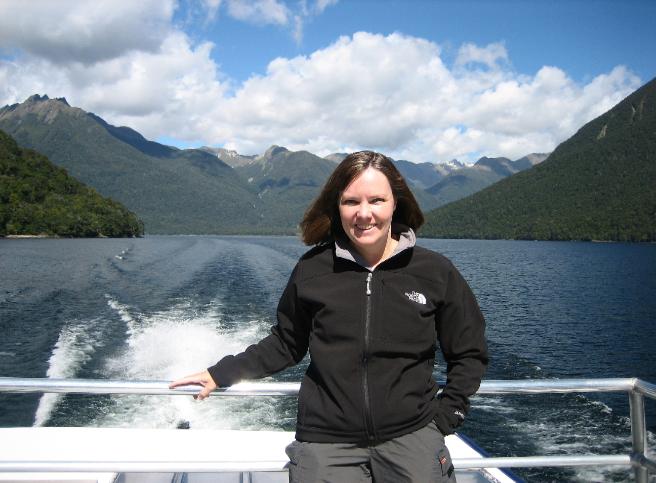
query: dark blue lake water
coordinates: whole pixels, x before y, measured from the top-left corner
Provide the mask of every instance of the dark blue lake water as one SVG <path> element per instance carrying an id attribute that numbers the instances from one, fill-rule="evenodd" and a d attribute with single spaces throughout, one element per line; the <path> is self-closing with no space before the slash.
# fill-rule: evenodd
<path id="1" fill-rule="evenodd" d="M 0 376 L 168 380 L 199 370 L 263 337 L 274 322 L 275 304 L 298 257 L 306 250 L 297 239 L 289 237 L 152 236 L 141 239 L 53 240 L 44 239 L 0 240 Z M 445 254 L 457 265 L 472 287 L 487 318 L 491 363 L 486 379 L 640 377 L 656 383 L 656 245 L 450 240 L 420 240 L 420 244 Z M 631 444 L 627 395 L 586 395 L 476 396 L 471 414 L 462 430 L 493 455 L 628 453 Z M 187 397 L 20 395 L 0 395 L 0 426 L 61 425 L 168 427 L 187 419 L 193 427 L 294 429 L 295 398 L 217 398 L 200 404 Z M 528 481 L 625 481 L 632 473 L 607 467 L 569 470 L 517 470 Z M 656 430 L 656 403 L 647 400 L 648 424 L 652 449 Z M 303 365 L 271 378 L 277 380 L 300 380 Z M 442 365 L 435 367 L 440 379 Z"/>

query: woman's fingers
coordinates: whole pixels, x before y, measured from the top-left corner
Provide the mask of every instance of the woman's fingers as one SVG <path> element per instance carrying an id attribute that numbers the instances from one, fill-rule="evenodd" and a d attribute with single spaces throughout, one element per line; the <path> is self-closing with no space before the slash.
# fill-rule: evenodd
<path id="1" fill-rule="evenodd" d="M 193 385 L 203 385 L 201 377 L 202 373 L 199 373 L 187 376 L 180 379 L 173 381 L 169 384 L 169 388 L 173 388 L 182 386 Z"/>
<path id="2" fill-rule="evenodd" d="M 217 388 L 217 386 L 208 371 L 205 371 L 190 375 L 174 381 L 169 384 L 169 388 L 172 389 L 178 387 L 194 385 L 192 386 L 201 386 L 202 388 L 198 394 L 194 395 L 194 399 L 202 400 L 208 397 L 213 390 Z"/>
<path id="3" fill-rule="evenodd" d="M 216 386 L 212 387 L 209 384 L 203 387 L 203 388 L 198 394 L 193 397 L 198 400 L 202 400 L 208 397 L 209 397 L 210 393 L 216 388 Z"/>
<path id="4" fill-rule="evenodd" d="M 189 379 L 190 376 L 187 376 L 187 377 L 179 379 L 173 381 L 169 384 L 169 388 L 172 389 L 177 387 L 190 385 L 195 384 L 200 384 Z"/>

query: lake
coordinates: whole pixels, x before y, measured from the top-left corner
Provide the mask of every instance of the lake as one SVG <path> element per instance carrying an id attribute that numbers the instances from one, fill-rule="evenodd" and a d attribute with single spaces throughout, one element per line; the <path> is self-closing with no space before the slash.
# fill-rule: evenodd
<path id="1" fill-rule="evenodd" d="M 306 248 L 294 237 L 149 236 L 141 239 L 0 239 L 0 376 L 170 380 L 200 370 L 262 338 L 275 322 L 275 305 L 294 264 Z M 485 315 L 491 360 L 486 379 L 640 377 L 656 383 L 656 244 L 451 240 L 419 239 L 419 244 L 447 255 L 468 280 Z M 463 431 L 494 456 L 573 453 L 627 453 L 630 443 L 627 395 L 586 395 L 476 396 Z M 26 395 L 0 395 L 0 426 L 60 425 L 139 427 L 174 427 L 179 421 L 189 421 L 191 428 L 294 429 L 296 405 L 294 398 L 217 398 L 200 404 L 187 397 L 134 396 Z M 528 481 L 563 480 L 625 480 L 630 473 L 606 468 L 517 470 Z M 656 428 L 656 403 L 647 400 L 650 447 L 654 448 Z M 270 379 L 299 381 L 304 369 L 303 363 Z M 436 364 L 436 377 L 443 379 L 443 363 Z"/>

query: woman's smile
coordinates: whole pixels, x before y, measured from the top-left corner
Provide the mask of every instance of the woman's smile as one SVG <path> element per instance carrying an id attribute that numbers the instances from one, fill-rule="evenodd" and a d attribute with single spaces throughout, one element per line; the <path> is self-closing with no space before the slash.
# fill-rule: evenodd
<path id="1" fill-rule="evenodd" d="M 387 247 L 391 242 L 391 224 L 396 203 L 387 177 L 380 171 L 374 168 L 368 168 L 352 181 L 341 194 L 339 205 L 340 218 L 344 231 L 357 251 L 374 265 L 382 259 Z"/>

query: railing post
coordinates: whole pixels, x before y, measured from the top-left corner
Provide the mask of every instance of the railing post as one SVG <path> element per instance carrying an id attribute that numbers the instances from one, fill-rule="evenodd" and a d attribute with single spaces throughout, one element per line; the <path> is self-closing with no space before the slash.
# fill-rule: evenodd
<path id="1" fill-rule="evenodd" d="M 646 444 L 647 439 L 646 428 L 644 404 L 644 399 L 643 395 L 634 390 L 629 392 L 630 412 L 632 443 L 632 458 L 634 465 L 635 479 L 637 483 L 647 483 L 648 479 L 648 471 L 643 462 L 645 458 Z"/>

